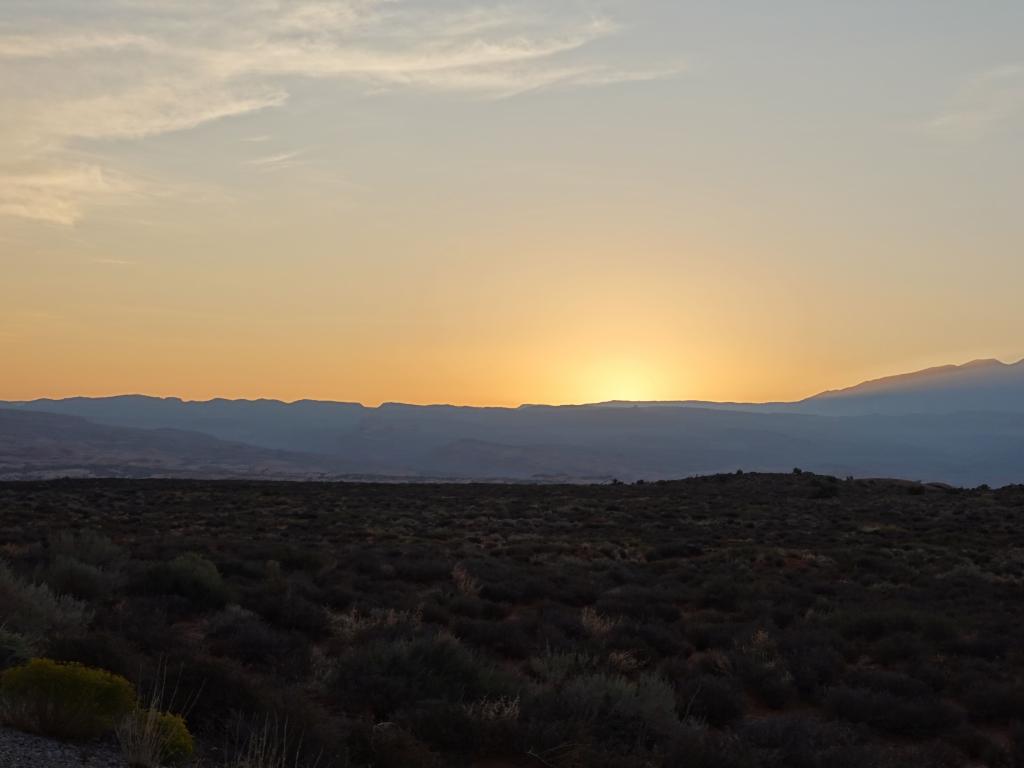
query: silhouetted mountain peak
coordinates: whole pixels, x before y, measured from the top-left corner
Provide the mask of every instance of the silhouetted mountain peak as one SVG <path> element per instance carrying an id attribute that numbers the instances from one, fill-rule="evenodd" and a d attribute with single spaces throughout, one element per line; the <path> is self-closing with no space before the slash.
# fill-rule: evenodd
<path id="1" fill-rule="evenodd" d="M 988 387 L 1015 383 L 1024 367 L 1021 363 L 1008 364 L 996 359 L 979 359 L 960 365 L 945 365 L 867 381 L 851 387 L 825 391 L 803 401 L 804 403 L 833 398 L 845 398 L 871 395 L 905 393 L 933 390 L 937 388 L 953 388 Z"/>

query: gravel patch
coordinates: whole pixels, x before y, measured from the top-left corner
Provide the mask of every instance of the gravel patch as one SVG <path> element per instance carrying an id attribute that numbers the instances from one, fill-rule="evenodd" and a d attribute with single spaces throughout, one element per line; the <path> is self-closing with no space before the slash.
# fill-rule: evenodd
<path id="1" fill-rule="evenodd" d="M 105 744 L 71 744 L 44 737 L 35 736 L 0 727 L 0 768 L 125 768 L 126 764 L 116 749 Z"/>

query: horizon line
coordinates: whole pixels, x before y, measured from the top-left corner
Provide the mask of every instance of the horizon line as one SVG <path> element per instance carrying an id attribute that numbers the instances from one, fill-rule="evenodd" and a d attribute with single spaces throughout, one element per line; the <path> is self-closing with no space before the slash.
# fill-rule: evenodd
<path id="1" fill-rule="evenodd" d="M 43 401 L 55 402 L 78 399 L 85 400 L 105 400 L 135 398 L 166 401 L 174 401 L 184 404 L 206 404 L 216 402 L 243 403 L 276 403 L 284 405 L 295 405 L 305 403 L 358 406 L 362 408 L 374 410 L 389 406 L 432 408 L 454 408 L 504 410 L 516 410 L 526 408 L 560 408 L 635 405 L 639 406 L 676 405 L 765 406 L 798 404 L 817 397 L 845 391 L 878 382 L 906 378 L 932 373 L 966 369 L 984 364 L 1005 367 L 1024 366 L 1024 357 L 1012 364 L 996 358 L 976 358 L 965 363 L 934 366 L 909 372 L 887 375 L 839 388 L 822 390 L 795 400 L 742 401 L 685 398 L 681 399 L 653 399 L 641 400 L 613 399 L 589 402 L 542 403 L 536 402 L 522 402 L 516 405 L 460 404 L 449 402 L 410 402 L 385 400 L 376 405 L 368 405 L 359 401 L 345 400 L 329 400 L 314 398 L 300 398 L 293 400 L 261 396 L 256 398 L 215 396 L 204 399 L 191 399 L 173 395 L 165 396 L 136 392 L 101 395 L 72 395 L 61 397 L 44 396 L 28 399 L 0 400 L 1 404 L 26 405 Z"/>

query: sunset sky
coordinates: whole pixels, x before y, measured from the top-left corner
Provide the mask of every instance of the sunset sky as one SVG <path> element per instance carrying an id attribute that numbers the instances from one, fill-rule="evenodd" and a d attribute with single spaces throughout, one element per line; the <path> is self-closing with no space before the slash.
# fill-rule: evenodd
<path id="1" fill-rule="evenodd" d="M 1024 4 L 1020 0 L 698 1 L 685 0 L 339 0 L 331 3 L 247 0 L 1 0 L 0 10 L 0 399 L 138 393 L 200 399 L 221 396 L 510 405 L 624 399 L 788 400 L 882 375 L 982 357 L 1024 357 Z"/>

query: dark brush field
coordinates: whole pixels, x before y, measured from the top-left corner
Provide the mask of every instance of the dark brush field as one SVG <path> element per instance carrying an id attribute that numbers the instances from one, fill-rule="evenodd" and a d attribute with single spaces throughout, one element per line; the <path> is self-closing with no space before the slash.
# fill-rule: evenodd
<path id="1" fill-rule="evenodd" d="M 20 652 L 82 662 L 120 672 L 145 688 L 164 665 L 209 760 L 238 728 L 268 717 L 284 722 L 299 756 L 322 766 L 521 766 L 863 768 L 894 766 L 1024 766 L 1024 488 L 962 490 L 889 481 L 846 481 L 816 476 L 746 474 L 647 484 L 592 486 L 408 485 L 92 480 L 0 484 L 0 556 L 9 568 L 0 590 L 1 664 L 13 664 Z M 79 599 L 42 633 L 9 584 L 17 577 Z"/>

